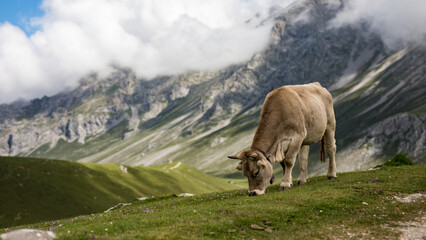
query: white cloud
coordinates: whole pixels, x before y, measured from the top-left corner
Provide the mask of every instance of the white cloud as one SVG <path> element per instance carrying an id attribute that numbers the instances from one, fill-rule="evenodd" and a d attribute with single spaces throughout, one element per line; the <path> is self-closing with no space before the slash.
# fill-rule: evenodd
<path id="1" fill-rule="evenodd" d="M 44 0 L 42 5 L 45 15 L 31 21 L 33 26 L 41 29 L 29 37 L 19 28 L 8 23 L 0 24 L 0 103 L 13 101 L 19 98 L 29 99 L 54 94 L 68 87 L 75 87 L 82 76 L 92 72 L 98 72 L 102 75 L 108 74 L 112 65 L 132 68 L 139 76 L 150 78 L 158 75 L 173 74 L 189 70 L 215 69 L 248 60 L 254 53 L 260 51 L 267 44 L 272 23 L 258 26 L 262 17 L 266 17 L 269 8 L 276 5 L 284 7 L 295 0 L 113 0 Z M 261 18 L 246 24 L 246 20 L 253 18 L 257 13 L 261 14 Z"/>
<path id="2" fill-rule="evenodd" d="M 370 27 L 370 31 L 380 34 L 384 42 L 389 48 L 393 49 L 405 47 L 414 44 L 426 45 L 426 0 L 354 0 L 352 1 L 344 1 L 345 4 L 343 10 L 329 23 L 334 27 L 339 27 L 347 24 L 368 23 Z"/>

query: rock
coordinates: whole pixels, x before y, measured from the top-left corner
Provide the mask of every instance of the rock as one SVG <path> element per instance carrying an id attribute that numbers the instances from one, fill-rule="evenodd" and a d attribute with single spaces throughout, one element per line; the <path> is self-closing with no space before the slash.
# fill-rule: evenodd
<path id="1" fill-rule="evenodd" d="M 275 24 L 272 30 L 271 39 L 272 37 L 273 44 L 278 44 L 284 35 L 285 31 L 285 28 L 286 24 L 284 20 L 280 19 Z"/>
<path id="2" fill-rule="evenodd" d="M 393 146 L 395 154 L 400 152 L 407 153 L 414 158 L 419 157 L 426 151 L 426 115 L 417 115 L 406 113 L 401 113 L 387 118 L 382 121 L 376 123 L 367 129 L 366 129 L 359 134 L 359 139 L 354 147 L 360 147 L 366 144 L 366 146 L 374 146 L 375 148 L 382 149 L 389 146 Z"/>
<path id="3" fill-rule="evenodd" d="M 131 205 L 133 203 L 118 203 L 118 204 L 110 208 L 105 211 L 104 212 L 106 213 L 112 210 L 120 208 Z"/>
<path id="4" fill-rule="evenodd" d="M 226 141 L 228 139 L 224 137 L 218 137 L 220 138 L 215 138 L 210 145 L 211 148 L 213 148 L 222 143 Z"/>
<path id="5" fill-rule="evenodd" d="M 265 228 L 260 226 L 256 224 L 252 224 L 249 226 L 253 229 L 258 230 L 265 230 Z"/>
<path id="6" fill-rule="evenodd" d="M 420 193 L 414 193 L 416 194 L 411 194 L 405 197 L 402 197 L 394 196 L 394 199 L 400 202 L 405 203 L 409 203 L 426 197 L 426 194 Z"/>
<path id="7" fill-rule="evenodd" d="M 122 165 L 120 165 L 120 170 L 121 170 L 123 174 L 127 174 L 128 172 L 127 167 L 126 167 Z"/>
<path id="8" fill-rule="evenodd" d="M 194 194 L 188 193 L 184 193 L 177 195 L 180 197 L 190 197 L 194 196 Z"/>
<path id="9" fill-rule="evenodd" d="M 2 234 L 0 236 L 2 240 L 51 240 L 56 238 L 56 234 L 52 232 L 38 230 L 26 229 L 21 229 L 19 230 L 18 230 Z"/>

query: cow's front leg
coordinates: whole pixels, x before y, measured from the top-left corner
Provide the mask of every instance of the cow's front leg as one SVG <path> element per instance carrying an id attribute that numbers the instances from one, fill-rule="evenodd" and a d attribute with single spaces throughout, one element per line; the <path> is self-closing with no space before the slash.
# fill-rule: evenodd
<path id="1" fill-rule="evenodd" d="M 286 166 L 284 161 L 283 159 L 280 163 L 280 164 L 282 167 L 283 171 L 283 175 L 282 180 L 280 186 L 280 190 L 284 190 L 284 187 L 282 187 L 283 183 L 282 182 L 284 181 L 284 177 L 286 172 Z"/>
<path id="2" fill-rule="evenodd" d="M 304 184 L 307 182 L 308 178 L 308 174 L 307 170 L 308 162 L 309 149 L 309 145 L 302 145 L 302 146 L 299 152 L 299 157 L 300 173 L 298 179 L 298 184 Z"/>
<path id="3" fill-rule="evenodd" d="M 284 172 L 282 180 L 280 184 L 280 190 L 284 190 L 289 189 L 293 186 L 292 179 L 292 171 L 295 161 L 298 152 L 300 148 L 300 145 L 293 143 L 293 144 L 289 146 L 288 150 L 285 155 L 285 159 L 281 165 L 285 165 L 283 167 Z"/>
<path id="4" fill-rule="evenodd" d="M 295 161 L 291 159 L 287 159 L 287 158 L 283 161 L 283 165 L 285 165 L 284 170 L 284 172 L 282 180 L 280 184 L 280 190 L 285 190 L 289 189 L 293 186 L 292 179 L 292 171 L 294 164 Z"/>

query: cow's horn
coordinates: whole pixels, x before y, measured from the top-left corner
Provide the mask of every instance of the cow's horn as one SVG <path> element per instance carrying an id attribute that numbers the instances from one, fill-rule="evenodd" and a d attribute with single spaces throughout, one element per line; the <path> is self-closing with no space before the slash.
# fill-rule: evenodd
<path id="1" fill-rule="evenodd" d="M 230 159 L 240 159 L 238 157 L 234 155 L 235 156 L 226 156 Z"/>

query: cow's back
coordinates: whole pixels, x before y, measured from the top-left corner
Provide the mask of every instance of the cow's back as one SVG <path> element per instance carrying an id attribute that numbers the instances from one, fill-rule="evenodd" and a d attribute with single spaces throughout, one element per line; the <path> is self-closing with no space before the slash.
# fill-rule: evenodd
<path id="1" fill-rule="evenodd" d="M 300 108 L 303 113 L 304 124 L 307 134 L 304 141 L 304 144 L 312 144 L 320 140 L 324 134 L 327 124 L 335 124 L 334 112 L 333 107 L 333 102 L 331 94 L 317 82 L 312 84 L 300 85 L 289 86 L 287 87 L 297 94 Z"/>
<path id="2" fill-rule="evenodd" d="M 334 113 L 332 103 L 332 98 L 329 92 L 318 83 L 311 83 L 303 85 L 291 85 L 281 87 L 270 92 L 267 96 L 263 105 L 261 115 L 261 119 L 253 141 L 257 145 L 274 145 L 273 141 L 279 141 L 281 138 L 295 136 L 303 138 L 303 144 L 312 144 L 320 140 L 324 134 L 327 124 L 334 124 Z"/>

